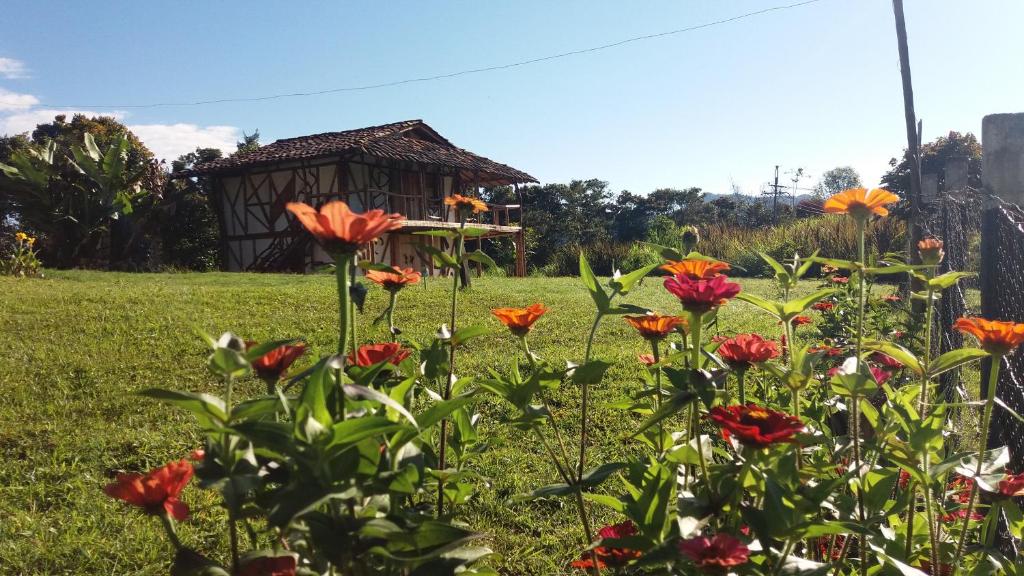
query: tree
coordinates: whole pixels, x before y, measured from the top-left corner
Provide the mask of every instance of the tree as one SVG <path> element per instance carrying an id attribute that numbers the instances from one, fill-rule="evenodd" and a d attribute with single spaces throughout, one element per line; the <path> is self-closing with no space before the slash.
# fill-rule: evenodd
<path id="1" fill-rule="evenodd" d="M 198 271 L 206 271 L 218 269 L 220 261 L 219 246 L 220 231 L 215 212 L 210 203 L 210 193 L 208 180 L 200 178 L 179 178 L 168 182 L 164 192 L 164 199 L 168 209 L 161 215 L 160 228 L 163 261 L 166 265 Z M 193 152 L 183 155 L 172 163 L 172 173 L 188 170 L 198 164 L 222 158 L 221 150 L 212 148 L 198 148 Z"/>
<path id="2" fill-rule="evenodd" d="M 33 134 L 33 143 L 13 149 L 6 163 L 0 163 L 0 188 L 9 201 L 14 216 L 19 222 L 41 234 L 41 252 L 47 261 L 60 267 L 71 267 L 95 261 L 102 238 L 109 238 L 108 262 L 112 264 L 123 260 L 142 238 L 142 227 L 121 226 L 121 235 L 112 234 L 112 226 L 140 206 L 148 206 L 154 197 L 158 199 L 162 172 L 148 151 L 125 129 L 119 132 L 115 128 L 120 125 L 110 118 L 90 119 L 77 115 L 71 124 L 66 123 L 63 116 L 58 116 L 52 124 L 40 125 Z M 83 135 L 77 143 L 73 138 L 79 131 Z M 89 129 L 96 128 L 99 139 Z"/>
<path id="3" fill-rule="evenodd" d="M 861 178 L 855 169 L 849 166 L 840 166 L 827 171 L 823 174 L 819 182 L 815 187 L 814 196 L 820 199 L 823 199 L 851 188 L 857 188 L 862 187 Z"/>
<path id="4" fill-rule="evenodd" d="M 952 158 L 963 157 L 968 158 L 968 185 L 975 189 L 981 189 L 982 159 L 982 151 L 981 144 L 973 134 L 951 131 L 947 136 L 941 137 L 921 147 L 921 156 L 922 174 L 934 173 L 939 175 L 940 189 L 944 182 L 943 170 L 947 161 Z M 882 186 L 905 199 L 910 187 L 910 162 L 905 149 L 901 161 L 893 157 L 889 163 L 891 168 L 881 179 Z"/>
<path id="5" fill-rule="evenodd" d="M 258 149 L 261 145 L 259 140 L 261 136 L 258 129 L 251 134 L 247 134 L 243 132 L 243 140 L 236 142 L 237 151 L 233 155 L 245 153 Z"/>

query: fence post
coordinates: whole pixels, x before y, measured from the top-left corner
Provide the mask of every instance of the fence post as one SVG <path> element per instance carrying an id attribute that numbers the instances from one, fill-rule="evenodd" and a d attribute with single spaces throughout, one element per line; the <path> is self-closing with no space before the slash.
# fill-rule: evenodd
<path id="1" fill-rule="evenodd" d="M 944 242 L 946 255 L 940 267 L 940 273 L 967 270 L 967 255 L 969 248 L 969 238 L 965 231 L 964 208 L 968 191 L 968 175 L 969 159 L 965 156 L 948 158 L 943 168 L 943 189 L 939 199 L 940 228 L 941 238 Z M 945 291 L 938 304 L 939 352 L 943 353 L 963 347 L 963 334 L 953 328 L 953 322 L 966 314 L 965 284 L 965 280 Z M 961 386 L 960 369 L 946 371 L 940 377 L 940 388 L 948 402 L 956 402 L 956 390 Z"/>
<path id="2" fill-rule="evenodd" d="M 984 207 L 981 222 L 981 268 L 980 273 L 982 316 L 992 320 L 1024 321 L 1024 309 L 1020 306 L 1024 300 L 1019 275 L 1024 253 L 1016 253 L 1024 243 L 1019 231 L 1007 224 L 1013 209 L 1004 204 L 1024 205 L 1024 113 L 988 115 L 984 117 L 982 125 Z M 998 410 L 990 437 L 990 447 L 1009 445 L 1013 456 L 1013 465 L 1019 468 L 1023 458 L 1020 426 L 1008 418 Z M 1019 410 L 1024 402 L 1019 390 L 1014 390 L 1013 382 L 1021 377 L 1022 363 L 1009 356 L 1004 362 L 996 392 L 1004 402 Z M 990 366 L 987 362 L 982 365 L 982 383 L 987 382 Z"/>

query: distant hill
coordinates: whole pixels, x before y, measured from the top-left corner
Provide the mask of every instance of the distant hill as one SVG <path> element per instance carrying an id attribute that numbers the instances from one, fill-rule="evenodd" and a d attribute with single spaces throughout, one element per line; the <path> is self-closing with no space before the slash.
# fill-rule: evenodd
<path id="1" fill-rule="evenodd" d="M 710 202 L 720 198 L 728 198 L 740 203 L 748 204 L 757 202 L 766 203 L 771 203 L 771 197 L 769 196 L 738 194 L 723 194 L 704 192 L 704 198 L 705 202 Z M 795 203 L 799 203 L 804 200 L 809 200 L 814 198 L 809 194 L 801 194 L 796 197 Z M 786 202 L 792 202 L 792 198 L 784 197 Z"/>

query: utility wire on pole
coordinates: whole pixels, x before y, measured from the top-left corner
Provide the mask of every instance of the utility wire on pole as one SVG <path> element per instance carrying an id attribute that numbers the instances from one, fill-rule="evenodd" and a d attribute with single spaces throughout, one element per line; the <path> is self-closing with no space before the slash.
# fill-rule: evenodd
<path id="1" fill-rule="evenodd" d="M 772 199 L 772 211 L 774 221 L 778 221 L 779 198 L 789 195 L 785 190 L 786 187 L 779 184 L 779 171 L 780 165 L 775 165 L 774 183 L 769 185 L 770 191 L 763 191 L 762 196 L 770 196 Z"/>

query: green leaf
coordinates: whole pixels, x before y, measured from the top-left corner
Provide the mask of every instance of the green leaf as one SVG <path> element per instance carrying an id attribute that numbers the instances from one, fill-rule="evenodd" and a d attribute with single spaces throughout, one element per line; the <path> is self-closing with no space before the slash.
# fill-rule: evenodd
<path id="1" fill-rule="evenodd" d="M 497 268 L 497 265 L 493 259 L 481 250 L 476 251 L 465 254 L 465 258 L 469 261 L 479 262 L 488 268 Z"/>
<path id="2" fill-rule="evenodd" d="M 924 371 L 918 358 L 908 349 L 900 345 L 893 343 L 881 341 L 869 341 L 864 343 L 864 347 L 869 350 L 880 352 L 898 361 L 919 376 L 923 375 Z"/>
<path id="3" fill-rule="evenodd" d="M 459 265 L 458 261 L 450 254 L 436 247 L 425 244 L 416 245 L 416 249 L 420 254 L 430 258 L 435 267 L 442 268 L 457 268 Z"/>
<path id="4" fill-rule="evenodd" d="M 418 426 L 417 421 L 409 411 L 401 404 L 392 399 L 388 396 L 369 387 L 353 384 L 345 384 L 343 387 L 344 394 L 348 397 L 358 400 L 368 400 L 380 403 L 387 408 L 400 414 L 414 426 Z"/>
<path id="5" fill-rule="evenodd" d="M 654 250 L 662 260 L 680 261 L 685 259 L 686 255 L 674 248 L 661 245 L 649 242 L 641 242 L 641 244 Z"/>
<path id="6" fill-rule="evenodd" d="M 629 273 L 610 280 L 609 285 L 620 294 L 625 295 L 629 292 L 638 281 L 646 276 L 660 265 L 657 264 L 647 265 Z"/>
<path id="7" fill-rule="evenodd" d="M 150 388 L 140 391 L 139 395 L 150 398 L 185 409 L 194 414 L 203 423 L 225 423 L 227 419 L 224 401 L 220 398 L 202 393 L 196 393 L 155 388 Z"/>
<path id="8" fill-rule="evenodd" d="M 798 315 L 815 303 L 837 291 L 832 288 L 825 288 L 814 292 L 801 298 L 788 301 L 782 307 L 782 316 L 784 320 L 788 320 Z"/>
<path id="9" fill-rule="evenodd" d="M 436 237 L 438 237 L 450 239 L 454 239 L 458 237 L 458 232 L 451 230 L 429 230 L 427 231 L 419 231 L 413 232 L 414 235 Z"/>
<path id="10" fill-rule="evenodd" d="M 480 324 L 457 329 L 451 339 L 453 346 L 461 346 L 471 339 L 487 334 L 491 332 L 491 328 L 486 325 Z"/>
<path id="11" fill-rule="evenodd" d="M 801 264 L 796 272 L 796 277 L 801 278 L 806 274 L 815 263 L 814 258 L 818 256 L 819 250 L 815 250 L 810 256 L 801 260 Z"/>
<path id="12" fill-rule="evenodd" d="M 345 448 L 354 445 L 363 440 L 372 437 L 391 433 L 408 427 L 403 424 L 393 422 L 382 416 L 365 416 L 357 418 L 353 418 L 336 423 L 331 427 L 332 437 L 326 448 L 331 449 Z"/>
<path id="13" fill-rule="evenodd" d="M 585 256 L 584 252 L 581 251 L 579 261 L 580 275 L 582 281 L 589 292 L 596 305 L 599 312 L 604 313 L 610 308 L 610 299 L 600 286 Z"/>
<path id="14" fill-rule="evenodd" d="M 783 305 L 749 293 L 742 292 L 735 297 L 738 299 L 754 305 L 768 312 L 781 320 L 783 315 Z"/>
<path id="15" fill-rule="evenodd" d="M 281 400 L 275 396 L 256 398 L 243 401 L 233 407 L 231 413 L 231 421 L 240 421 L 250 419 L 255 419 L 266 416 L 270 416 L 281 410 Z"/>
<path id="16" fill-rule="evenodd" d="M 217 347 L 209 357 L 208 368 L 214 373 L 225 378 L 235 378 L 240 377 L 248 373 L 251 367 L 248 361 L 243 353 L 235 349 L 224 347 Z"/>
<path id="17" fill-rule="evenodd" d="M 616 462 L 603 464 L 584 473 L 582 478 L 580 484 L 587 487 L 593 487 L 599 485 L 613 473 L 625 467 L 626 463 Z"/>
<path id="18" fill-rule="evenodd" d="M 491 231 L 485 228 L 469 227 L 458 229 L 458 233 L 465 237 L 471 238 L 475 238 L 483 236 Z"/>
<path id="19" fill-rule="evenodd" d="M 956 284 L 960 279 L 964 278 L 975 277 L 976 273 L 964 272 L 947 272 L 928 281 L 929 286 L 934 289 L 940 290 L 944 290 L 949 288 Z"/>
<path id="20" fill-rule="evenodd" d="M 901 264 L 897 265 L 883 266 L 865 268 L 864 272 L 868 275 L 889 275 L 893 274 L 911 272 L 921 267 L 920 266 Z"/>
<path id="21" fill-rule="evenodd" d="M 362 260 L 356 265 L 361 269 L 370 271 L 370 270 L 400 275 L 401 273 L 399 270 L 391 266 L 381 263 L 375 263 L 368 260 Z"/>
<path id="22" fill-rule="evenodd" d="M 575 384 L 582 385 L 595 385 L 600 383 L 606 371 L 611 365 L 610 363 L 598 360 L 592 360 L 592 361 L 574 368 L 572 374 L 572 379 Z"/>
<path id="23" fill-rule="evenodd" d="M 828 265 L 836 268 L 848 270 L 856 270 L 861 268 L 860 263 L 853 261 L 816 256 L 808 258 L 808 260 L 816 263 Z"/>
<path id="24" fill-rule="evenodd" d="M 931 362 L 928 367 L 929 378 L 933 378 L 945 372 L 987 357 L 990 355 L 983 350 L 976 348 L 962 348 L 949 351 L 943 354 Z"/>

